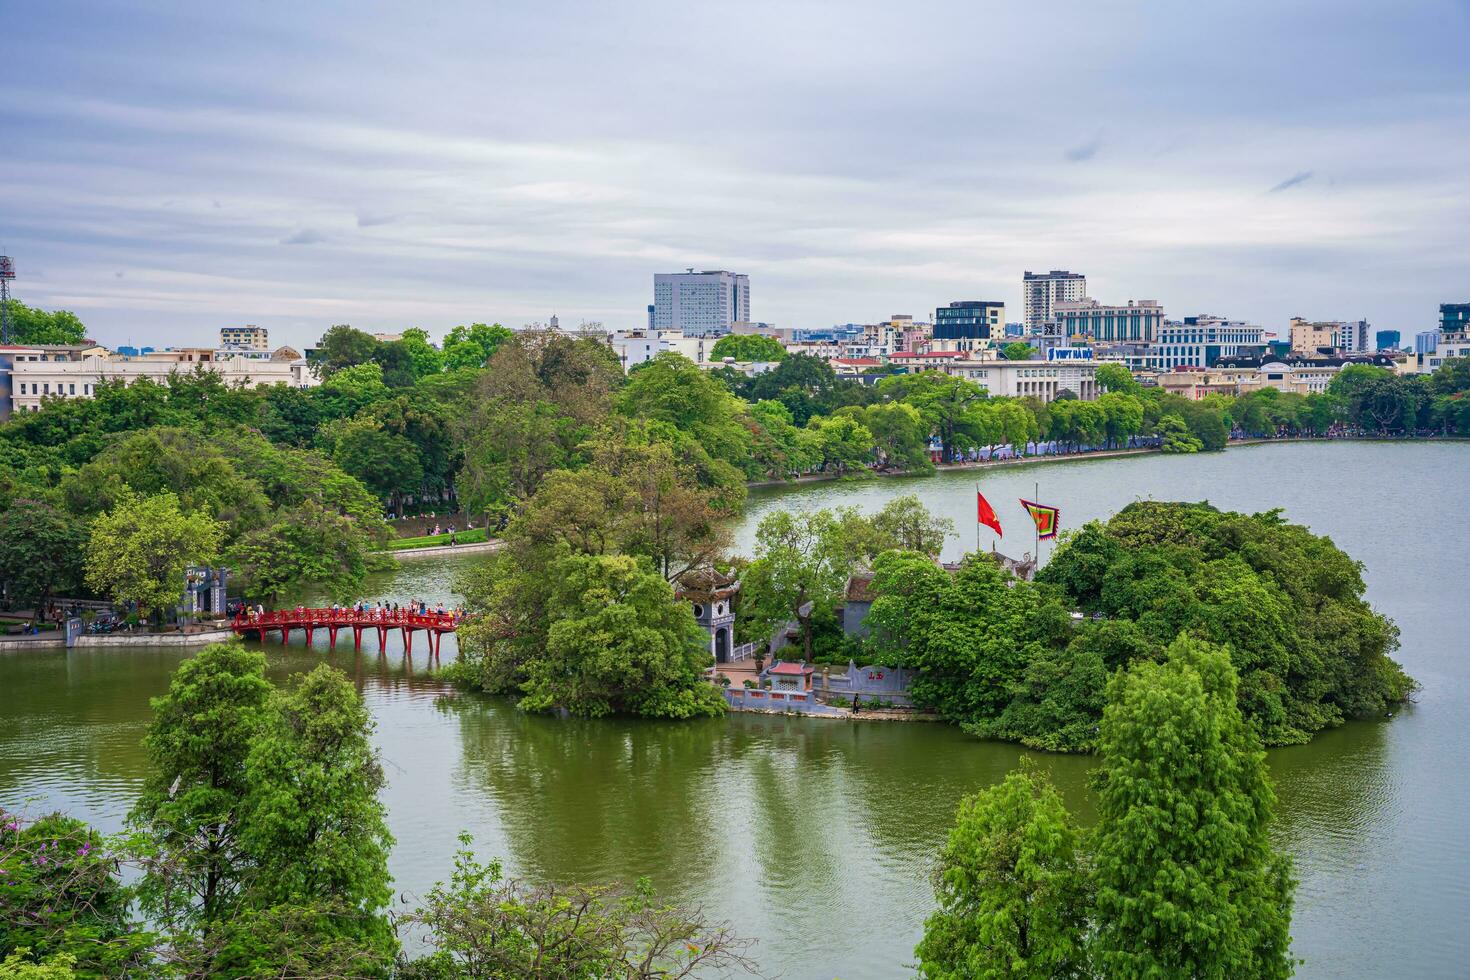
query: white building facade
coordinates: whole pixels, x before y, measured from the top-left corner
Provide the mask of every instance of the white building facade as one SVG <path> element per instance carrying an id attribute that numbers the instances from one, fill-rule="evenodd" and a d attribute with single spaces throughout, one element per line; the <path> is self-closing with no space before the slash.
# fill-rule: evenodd
<path id="1" fill-rule="evenodd" d="M 15 360 L 9 371 L 10 411 L 37 411 L 47 397 L 82 398 L 94 397 L 98 385 L 105 381 L 130 384 L 143 378 L 165 385 L 172 373 L 188 374 L 198 369 L 216 374 L 229 386 L 255 387 L 278 384 L 299 388 L 312 388 L 320 383 L 304 358 L 289 360 L 230 357 L 216 360 L 213 356 L 196 356 L 195 352 L 164 351 L 135 357 L 128 357 L 97 352 L 66 360 Z"/>
<path id="2" fill-rule="evenodd" d="M 1084 275 L 1063 270 L 1052 270 L 1045 273 L 1023 272 L 1024 326 L 1029 334 L 1039 334 L 1044 324 L 1052 318 L 1054 306 L 1057 302 L 1073 302 L 1082 300 L 1087 294 L 1086 279 Z"/>
<path id="3" fill-rule="evenodd" d="M 1150 347 L 1146 356 L 1146 367 L 1155 370 L 1170 371 L 1182 366 L 1211 367 L 1222 357 L 1260 356 L 1265 350 L 1264 328 L 1241 321 L 1234 321 L 1211 315 L 1185 317 L 1182 322 L 1167 321 L 1160 327 L 1157 339 Z"/>
<path id="4" fill-rule="evenodd" d="M 721 270 L 698 272 L 690 270 L 684 273 L 655 274 L 652 326 L 657 330 L 678 330 L 686 336 L 717 337 L 731 332 L 734 322 L 750 321 L 749 276 Z"/>

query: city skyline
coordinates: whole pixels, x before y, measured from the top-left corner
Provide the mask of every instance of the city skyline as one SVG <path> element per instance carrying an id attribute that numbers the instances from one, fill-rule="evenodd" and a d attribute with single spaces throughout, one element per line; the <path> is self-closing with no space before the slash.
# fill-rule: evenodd
<path id="1" fill-rule="evenodd" d="M 596 319 L 612 329 L 643 325 L 652 275 L 691 267 L 748 273 L 757 289 L 750 317 L 788 327 L 871 321 L 900 311 L 922 317 L 953 301 L 994 298 L 1020 319 L 1022 270 L 1080 269 L 1100 302 L 1157 299 L 1170 314 L 1215 313 L 1283 332 L 1290 319 L 1367 321 L 1410 337 L 1435 325 L 1439 303 L 1470 300 L 1470 175 L 1464 173 L 1470 81 L 1458 67 L 1470 38 L 1470 3 L 1208 5 L 1142 12 L 1069 4 L 1030 13 L 992 5 L 827 8 L 748 5 L 737 18 L 669 4 L 618 10 L 554 4 L 438 5 L 431 16 L 398 7 L 355 18 L 347 6 L 193 11 L 185 4 L 50 3 L 8 24 L 14 79 L 5 115 L 0 250 L 17 259 L 16 297 L 34 305 L 74 309 L 101 343 L 187 344 L 222 327 L 254 323 L 298 347 L 339 321 L 370 331 L 422 326 L 437 337 L 456 322 Z M 1074 41 L 1058 48 L 1040 27 L 1066 17 Z M 966 50 L 985 38 L 984 73 Z"/>

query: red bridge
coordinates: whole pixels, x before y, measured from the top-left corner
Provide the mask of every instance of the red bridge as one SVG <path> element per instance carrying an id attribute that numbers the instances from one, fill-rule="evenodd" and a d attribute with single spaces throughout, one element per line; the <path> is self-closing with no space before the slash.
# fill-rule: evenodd
<path id="1" fill-rule="evenodd" d="M 355 648 L 360 650 L 363 630 L 377 630 L 380 653 L 385 647 L 388 630 L 401 629 L 406 653 L 411 653 L 413 633 L 422 629 L 428 634 L 429 652 L 437 657 L 443 633 L 454 633 L 461 619 L 454 614 L 431 612 L 421 614 L 406 610 L 366 609 L 359 612 L 351 609 L 301 608 L 263 612 L 243 611 L 231 622 L 232 629 L 239 635 L 257 634 L 263 644 L 269 632 L 280 630 L 282 645 L 286 644 L 293 629 L 305 630 L 306 644 L 310 646 L 316 629 L 328 630 L 330 647 L 334 650 L 338 631 L 344 628 L 352 628 Z"/>

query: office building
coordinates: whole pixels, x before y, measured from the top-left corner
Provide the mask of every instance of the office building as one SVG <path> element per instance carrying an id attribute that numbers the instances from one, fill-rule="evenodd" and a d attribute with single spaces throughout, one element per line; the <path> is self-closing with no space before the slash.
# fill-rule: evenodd
<path id="1" fill-rule="evenodd" d="M 1416 332 L 1414 348 L 1415 353 L 1420 355 L 1434 353 L 1437 347 L 1440 331 L 1436 330 Z"/>
<path id="2" fill-rule="evenodd" d="M 1043 326 L 1043 335 L 1060 339 L 1063 347 L 1069 338 L 1080 338 L 1094 342 L 1152 344 L 1157 340 L 1163 325 L 1164 313 L 1161 305 L 1153 300 L 1129 300 L 1126 305 L 1105 305 L 1087 296 L 1075 301 L 1060 301 L 1053 303 L 1052 317 Z"/>
<path id="3" fill-rule="evenodd" d="M 1055 303 L 1060 302 L 1074 302 L 1083 299 L 1087 292 L 1086 279 L 1084 275 L 1062 270 L 1052 270 L 1045 273 L 1034 273 L 1027 271 L 1023 273 L 1024 325 L 1030 334 L 1039 334 L 1044 324 L 1052 319 Z"/>
<path id="4" fill-rule="evenodd" d="M 1440 333 L 1461 333 L 1470 331 L 1470 303 L 1440 304 Z"/>
<path id="5" fill-rule="evenodd" d="M 1401 332 L 1396 330 L 1378 330 L 1375 336 L 1375 350 L 1397 350 L 1401 343 Z"/>
<path id="6" fill-rule="evenodd" d="M 1247 323 L 1210 315 L 1184 317 L 1182 322 L 1166 321 L 1159 330 L 1157 340 L 1150 346 L 1146 355 L 1146 367 L 1156 370 L 1171 371 L 1182 366 L 1211 367 L 1221 358 L 1242 356 L 1261 357 L 1265 352 L 1264 328 Z"/>
<path id="7" fill-rule="evenodd" d="M 959 301 L 936 309 L 930 349 L 970 352 L 985 349 L 1003 338 L 1005 319 L 1004 303 L 987 301 Z"/>
<path id="8" fill-rule="evenodd" d="M 653 326 L 658 330 L 678 330 L 688 337 L 718 337 L 730 332 L 733 323 L 740 321 L 751 321 L 748 276 L 721 270 L 698 272 L 691 269 L 684 273 L 655 274 Z"/>
<path id="9" fill-rule="evenodd" d="M 219 329 L 219 344 L 221 348 L 240 348 L 248 350 L 263 351 L 269 351 L 268 332 L 267 328 L 260 327 L 253 325 L 246 325 L 241 327 L 224 327 Z"/>

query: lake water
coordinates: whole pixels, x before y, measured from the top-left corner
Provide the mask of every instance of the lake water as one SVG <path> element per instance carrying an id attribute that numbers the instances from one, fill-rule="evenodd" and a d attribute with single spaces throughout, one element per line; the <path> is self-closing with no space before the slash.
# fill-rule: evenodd
<path id="1" fill-rule="evenodd" d="M 570 721 L 522 715 L 504 700 L 458 696 L 439 683 L 421 647 L 408 659 L 395 638 L 383 657 L 366 635 L 362 653 L 304 649 L 299 636 L 291 647 L 267 646 L 277 679 L 329 659 L 354 677 L 379 726 L 375 737 L 385 759 L 396 888 L 412 896 L 448 874 L 457 831 L 469 829 L 483 854 L 499 855 L 517 875 L 594 882 L 650 876 L 663 894 L 704 909 L 760 941 L 755 951 L 767 975 L 852 980 L 903 976 L 932 899 L 926 875 L 962 795 L 1000 779 L 1024 753 L 1038 758 L 1085 821 L 1094 817 L 1085 779 L 1091 760 L 1038 754 L 975 740 L 941 725 L 861 723 L 744 715 L 687 724 Z M 1470 684 L 1464 610 L 1470 538 L 1470 444 L 1308 444 L 1233 447 L 1223 454 L 1079 461 L 983 470 L 977 478 L 1007 530 L 1001 549 L 1018 556 L 1033 543 L 1017 498 L 1033 494 L 1061 508 L 1063 528 L 1107 516 L 1136 498 L 1207 500 L 1230 510 L 1280 507 L 1365 562 L 1370 600 L 1402 628 L 1401 662 L 1425 687 L 1417 702 L 1391 720 L 1355 723 L 1269 756 L 1280 799 L 1276 837 L 1295 856 L 1300 883 L 1292 934 L 1303 977 L 1462 977 L 1470 954 L 1470 776 Z M 162 693 L 180 654 L 161 651 L 0 654 L 0 803 L 37 813 L 59 808 L 109 830 L 118 828 L 141 782 L 149 697 Z M 905 492 L 952 517 L 972 548 L 975 471 L 928 478 L 825 484 L 754 493 L 739 538 L 747 545 L 760 515 L 772 509 L 854 505 L 868 511 Z M 373 582 L 371 598 L 451 600 L 450 580 L 465 558 L 417 561 Z"/>

